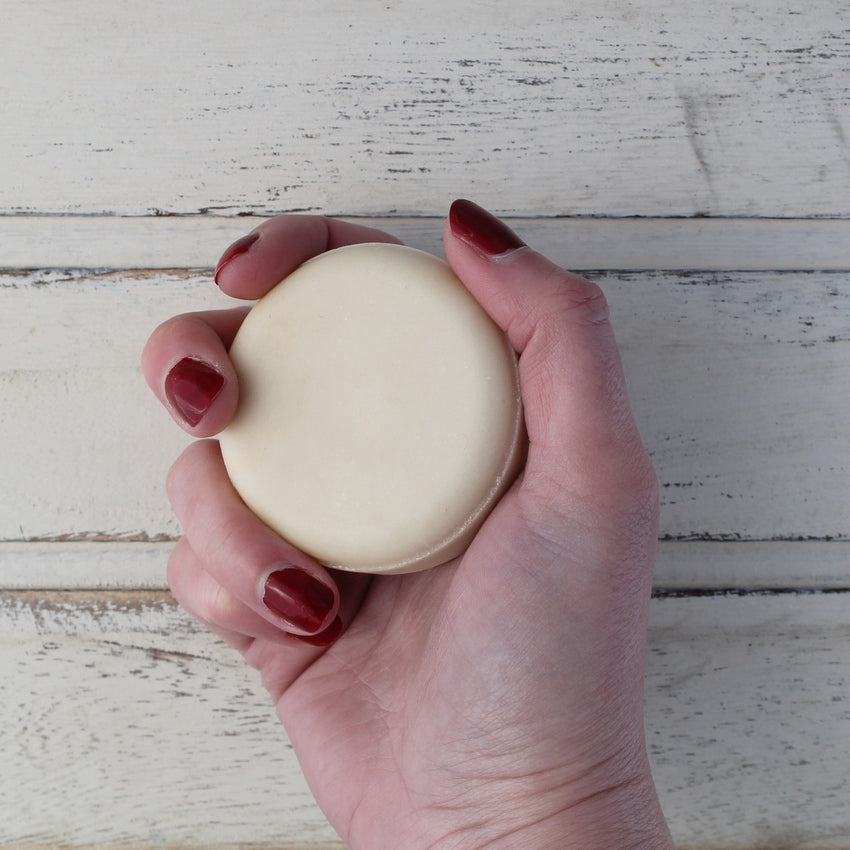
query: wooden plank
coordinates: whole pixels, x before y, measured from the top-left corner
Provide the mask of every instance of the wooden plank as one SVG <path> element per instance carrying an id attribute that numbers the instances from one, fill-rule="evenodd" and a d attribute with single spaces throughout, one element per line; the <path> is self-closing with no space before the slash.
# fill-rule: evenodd
<path id="1" fill-rule="evenodd" d="M 688 219 L 512 218 L 507 220 L 531 246 L 572 270 L 762 270 L 850 270 L 850 219 L 756 219 L 696 218 Z M 0 216 L 0 268 L 11 269 L 210 269 L 228 244 L 264 220 L 260 217 L 190 216 Z M 406 243 L 442 256 L 442 218 L 410 217 L 360 217 L 352 219 L 392 233 Z"/>
<path id="2" fill-rule="evenodd" d="M 201 16 L 191 3 L 34 0 L 4 8 L 4 45 L 0 62 L 8 120 L 0 137 L 0 212 L 149 214 L 215 211 L 267 213 L 299 209 L 352 214 L 440 214 L 454 194 L 473 195 L 490 207 L 518 214 L 834 216 L 850 215 L 850 169 L 847 155 L 850 53 L 845 0 L 816 0 L 794 5 L 735 0 L 696 5 L 657 0 L 638 5 L 620 0 L 566 6 L 559 0 L 458 5 L 448 0 L 430 0 L 427 16 L 415 0 L 358 3 L 356 9 L 321 0 L 299 9 L 297 24 L 272 0 L 206 5 Z"/>
<path id="3" fill-rule="evenodd" d="M 245 845 L 310 848 L 334 845 L 334 836 L 311 799 L 256 676 L 160 593 L 5 593 L 0 596 L 0 676 L 14 685 L 0 704 L 0 743 L 5 767 L 0 773 L 0 842 L 5 846 L 215 847 Z M 647 730 L 659 792 L 678 845 L 689 850 L 739 850 L 746 847 L 846 848 L 850 814 L 844 804 L 850 773 L 848 593 L 791 594 L 654 599 L 647 681 Z"/>
<path id="4" fill-rule="evenodd" d="M 325 848 L 339 845 L 309 793 L 289 745 L 277 727 L 271 705 L 250 670 L 185 617 L 164 594 L 140 593 L 112 595 L 5 595 L 0 603 L 0 669 L 4 683 L 12 683 L 0 708 L 0 745 L 4 764 L 0 776 L 0 842 L 1 846 L 230 847 L 246 844 L 296 848 Z"/>
<path id="5" fill-rule="evenodd" d="M 618 274 L 595 276 L 609 293 L 637 420 L 657 468 L 661 485 L 662 535 L 678 538 L 750 539 L 849 538 L 847 496 L 850 491 L 850 394 L 844 388 L 850 377 L 849 275 L 733 274 Z"/>
<path id="6" fill-rule="evenodd" d="M 659 544 L 653 583 L 657 588 L 669 590 L 766 589 L 796 588 L 801 589 L 850 589 L 850 541 L 749 541 L 745 542 L 662 540 Z"/>
<path id="7" fill-rule="evenodd" d="M 747 541 L 743 542 L 662 540 L 659 544 L 654 579 L 655 586 L 662 592 L 734 589 L 850 589 L 850 541 Z M 81 541 L 0 542 L 0 590 L 161 590 L 166 588 L 165 567 L 174 541 L 150 542 Z"/>
<path id="8" fill-rule="evenodd" d="M 151 542 L 84 541 L 25 542 L 0 543 L 0 590 L 33 590 L 44 591 L 67 590 L 164 590 L 166 586 L 166 566 L 169 553 L 173 547 L 173 541 Z"/>
<path id="9" fill-rule="evenodd" d="M 843 593 L 822 595 L 781 595 L 657 600 L 652 610 L 651 649 L 646 686 L 648 741 L 662 803 L 680 848 L 691 850 L 730 848 L 846 849 L 850 832 L 850 812 L 845 804 L 850 777 L 850 644 L 846 613 L 848 596 Z"/>
<path id="10" fill-rule="evenodd" d="M 662 535 L 673 539 L 850 539 L 846 506 L 850 480 L 850 356 L 850 290 L 847 273 L 610 273 L 594 275 L 609 294 L 638 420 L 657 467 L 662 487 Z M 147 335 L 157 322 L 174 312 L 229 303 L 201 272 L 92 273 L 51 271 L 0 274 L 0 429 L 5 441 L 0 459 L 0 540 L 88 539 L 153 540 L 178 534 L 163 492 L 164 473 L 187 439 L 156 404 L 139 376 L 138 357 Z"/>

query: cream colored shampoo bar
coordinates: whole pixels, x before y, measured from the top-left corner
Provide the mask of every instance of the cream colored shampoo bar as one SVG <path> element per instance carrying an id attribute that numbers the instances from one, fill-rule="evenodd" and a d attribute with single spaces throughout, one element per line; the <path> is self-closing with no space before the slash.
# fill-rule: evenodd
<path id="1" fill-rule="evenodd" d="M 240 402 L 235 419 L 221 435 L 222 452 L 231 481 L 249 507 L 284 538 L 330 567 L 361 572 L 398 573 L 427 569 L 461 554 L 521 466 L 525 445 L 516 356 L 505 337 L 442 260 L 418 250 L 376 242 L 332 250 L 306 262 L 259 301 L 246 318 L 230 351 L 239 378 Z"/>

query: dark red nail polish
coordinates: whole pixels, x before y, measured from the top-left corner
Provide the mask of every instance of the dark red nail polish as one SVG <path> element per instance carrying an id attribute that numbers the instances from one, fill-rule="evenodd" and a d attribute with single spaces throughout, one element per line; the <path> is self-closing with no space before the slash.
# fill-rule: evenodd
<path id="1" fill-rule="evenodd" d="M 247 252 L 252 245 L 258 240 L 260 234 L 256 231 L 243 236 L 228 247 L 220 259 L 216 267 L 214 274 L 214 279 L 218 284 L 218 277 L 223 268 L 229 264 L 233 259 Z"/>
<path id="2" fill-rule="evenodd" d="M 313 635 L 302 636 L 300 635 L 292 635 L 300 641 L 309 645 L 319 647 L 327 647 L 336 642 L 342 632 L 343 626 L 341 619 L 338 615 L 327 628 Z"/>
<path id="3" fill-rule="evenodd" d="M 263 602 L 269 610 L 296 628 L 311 633 L 317 632 L 333 607 L 334 601 L 334 594 L 330 587 L 321 582 L 302 569 L 292 567 L 277 570 L 271 573 L 266 580 L 264 588 Z"/>
<path id="4" fill-rule="evenodd" d="M 453 234 L 485 256 L 496 256 L 525 246 L 524 242 L 500 220 L 473 202 L 463 199 L 458 199 L 451 205 L 449 213 L 449 225 Z"/>
<path id="5" fill-rule="evenodd" d="M 173 367 L 165 378 L 165 394 L 170 402 L 188 424 L 193 427 L 199 423 L 222 388 L 225 380 L 223 376 L 208 364 L 194 358 L 184 358 Z"/>

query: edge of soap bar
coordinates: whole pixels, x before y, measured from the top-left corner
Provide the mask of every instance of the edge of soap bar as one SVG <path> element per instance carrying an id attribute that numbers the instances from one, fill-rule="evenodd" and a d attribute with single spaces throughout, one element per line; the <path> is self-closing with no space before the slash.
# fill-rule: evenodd
<path id="1" fill-rule="evenodd" d="M 505 367 L 512 373 L 513 408 L 509 431 L 510 437 L 490 486 L 461 522 L 442 538 L 426 548 L 411 549 L 404 557 L 380 562 L 367 562 L 357 559 L 345 563 L 328 556 L 331 546 L 311 545 L 309 540 L 302 539 L 299 532 L 279 526 L 270 513 L 243 496 L 246 503 L 264 522 L 290 542 L 329 567 L 342 570 L 378 574 L 392 574 L 419 571 L 439 565 L 461 554 L 466 548 L 500 498 L 514 480 L 522 465 L 525 456 L 526 438 L 520 391 L 517 356 L 507 338 L 466 289 L 447 263 L 431 254 L 407 247 L 388 243 L 362 243 L 332 250 L 309 259 L 285 278 L 254 306 L 260 305 L 292 277 L 321 263 L 325 259 L 348 251 L 355 258 L 357 253 L 381 251 L 397 255 L 405 253 L 416 259 L 420 268 L 415 273 L 427 277 L 420 269 L 424 260 L 438 268 L 439 277 L 456 283 L 466 299 L 495 331 L 489 345 L 499 347 L 496 339 L 500 342 L 506 358 L 500 366 L 502 387 L 506 378 Z M 235 488 L 240 491 L 236 478 L 244 483 L 243 470 L 236 475 L 229 460 L 232 432 L 238 429 L 238 411 L 233 424 L 221 433 L 222 454 Z M 234 346 L 234 363 L 239 373 L 238 334 Z M 470 489 L 470 495 L 475 495 L 475 489 Z"/>
<path id="2" fill-rule="evenodd" d="M 523 465 L 526 454 L 525 430 L 522 405 L 519 405 L 515 419 L 514 434 L 510 448 L 505 457 L 505 461 L 490 491 L 468 518 L 464 524 L 451 534 L 429 549 L 407 559 L 380 566 L 376 565 L 369 569 L 329 563 L 323 565 L 338 570 L 388 575 L 409 573 L 426 570 L 443 564 L 459 556 L 465 551 L 500 499 L 512 484 Z"/>

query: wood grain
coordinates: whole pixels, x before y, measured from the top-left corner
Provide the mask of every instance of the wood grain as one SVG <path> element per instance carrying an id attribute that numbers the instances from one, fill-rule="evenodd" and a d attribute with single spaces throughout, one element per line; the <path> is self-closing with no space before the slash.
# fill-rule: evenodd
<path id="1" fill-rule="evenodd" d="M 177 4 L 161 0 L 31 0 L 3 5 L 0 59 L 0 503 L 0 846 L 7 848 L 342 848 L 314 802 L 254 674 L 176 607 L 164 587 L 164 563 L 178 533 L 161 484 L 170 461 L 188 442 L 144 387 L 137 359 L 150 329 L 175 312 L 229 306 L 209 273 L 225 245 L 270 215 L 294 210 L 344 215 L 390 230 L 414 246 L 440 254 L 442 217 L 453 198 L 466 195 L 505 215 L 524 238 L 565 267 L 588 272 L 608 293 L 639 423 L 659 473 L 663 506 L 647 679 L 647 731 L 663 805 L 681 850 L 848 850 L 850 638 L 846 615 L 850 582 L 850 19 L 846 0 L 722 0 L 708 5 L 652 0 L 477 2 L 366 0 L 353 5 L 321 0 L 291 8 L 271 0 Z"/>
<path id="2" fill-rule="evenodd" d="M 163 593 L 81 595 L 40 593 L 4 595 L 0 604 L 0 660 L 3 682 L 19 684 L 8 691 L 0 710 L 0 748 L 4 754 L 0 796 L 0 842 L 1 846 L 220 847 L 248 843 L 301 848 L 326 847 L 335 840 L 305 785 L 289 745 L 278 731 L 270 702 L 242 662 L 192 624 Z"/>
<path id="3" fill-rule="evenodd" d="M 847 594 L 803 595 L 794 593 L 658 600 L 653 609 L 647 687 L 647 729 L 656 780 L 678 847 L 684 850 L 756 848 L 816 850 L 847 850 L 850 822 L 845 802 L 849 778 L 847 745 L 850 719 L 850 633 L 846 618 Z"/>
<path id="4" fill-rule="evenodd" d="M 5 758 L 0 776 L 0 845 L 26 848 L 42 846 L 178 847 L 266 846 L 304 848 L 333 846 L 334 835 L 311 799 L 266 697 L 255 678 L 230 652 L 179 611 L 166 595 L 157 592 L 0 593 L 0 674 L 10 687 L 0 705 L 0 746 Z M 811 593 L 667 597 L 653 601 L 647 692 L 647 730 L 662 801 L 679 847 L 697 850 L 740 850 L 744 848 L 846 848 L 850 825 L 844 799 L 848 779 L 847 741 L 850 737 L 850 644 L 846 619 L 847 593 Z"/>
<path id="5" fill-rule="evenodd" d="M 850 34 L 845 0 L 810 0 L 805 4 L 726 0 L 708 5 L 618 0 L 566 5 L 560 1 L 470 3 L 430 0 L 426 16 L 414 0 L 344 4 L 323 0 L 299 7 L 296 17 L 271 0 L 191 5 L 166 2 L 33 0 L 4 8 L 4 48 L 0 56 L 4 104 L 11 117 L 0 136 L 0 213 L 116 213 L 126 215 L 312 211 L 346 214 L 441 214 L 452 197 L 466 195 L 503 212 L 530 215 L 631 215 L 850 216 Z"/>
<path id="6" fill-rule="evenodd" d="M 849 539 L 846 497 L 850 484 L 850 445 L 846 424 L 850 419 L 850 287 L 846 273 L 600 272 L 593 275 L 608 293 L 622 349 L 636 416 L 659 473 L 662 491 L 662 536 L 669 538 L 740 540 Z M 175 271 L 113 272 L 34 271 L 0 273 L 0 426 L 7 449 L 0 458 L 0 540 L 105 539 L 157 540 L 177 535 L 161 484 L 172 460 L 188 441 L 154 400 L 139 375 L 138 358 L 146 337 L 157 323 L 175 312 L 229 303 L 202 273 Z"/>
<path id="7" fill-rule="evenodd" d="M 595 270 L 830 271 L 850 269 L 850 221 L 842 219 L 789 219 L 779 220 L 708 218 L 553 218 L 527 217 L 506 220 L 534 248 L 571 270 Z M 212 268 L 226 246 L 266 219 L 254 216 L 46 216 L 0 216 L 0 269 L 35 269 L 164 270 Z M 359 217 L 350 220 L 390 232 L 411 246 L 442 256 L 442 217 Z"/>

